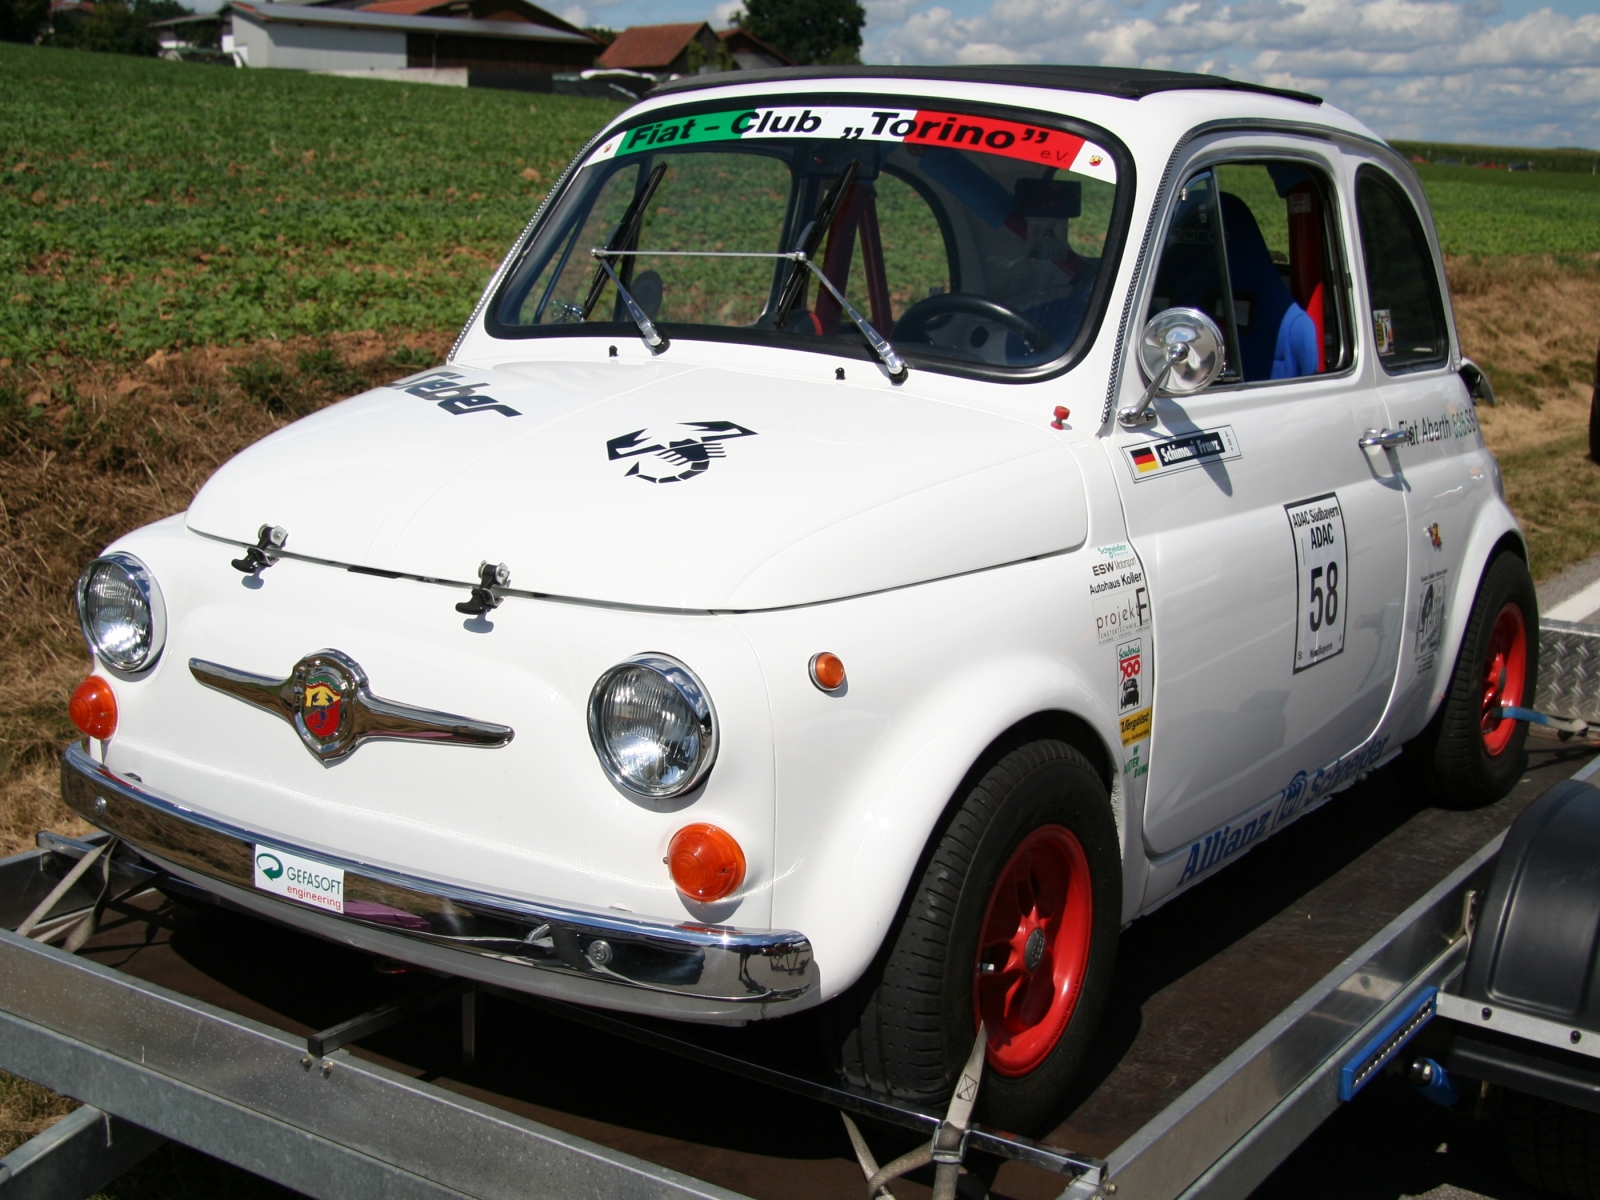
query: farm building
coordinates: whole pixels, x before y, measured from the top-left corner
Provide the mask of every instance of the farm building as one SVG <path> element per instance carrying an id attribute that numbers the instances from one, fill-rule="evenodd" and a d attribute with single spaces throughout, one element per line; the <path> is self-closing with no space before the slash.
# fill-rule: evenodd
<path id="1" fill-rule="evenodd" d="M 242 66 L 337 72 L 474 71 L 501 75 L 549 75 L 580 72 L 592 66 L 603 44 L 575 26 L 525 0 L 382 0 L 360 5 L 344 0 L 327 3 L 293 4 L 236 0 L 214 15 L 220 26 L 210 40 Z M 178 54 L 186 37 L 198 46 L 201 23 L 193 18 L 160 22 L 164 48 Z"/>
<path id="2" fill-rule="evenodd" d="M 629 27 L 621 32 L 600 57 L 598 65 L 601 69 L 634 71 L 662 78 L 710 71 L 793 65 L 791 60 L 743 30 L 737 28 L 716 32 L 706 22 Z"/>

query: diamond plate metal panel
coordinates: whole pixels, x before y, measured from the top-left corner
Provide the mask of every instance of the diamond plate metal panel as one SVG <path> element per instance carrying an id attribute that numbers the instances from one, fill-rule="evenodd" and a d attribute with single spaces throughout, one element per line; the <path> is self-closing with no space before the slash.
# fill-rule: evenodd
<path id="1" fill-rule="evenodd" d="M 1540 656 L 1535 705 L 1541 712 L 1600 723 L 1600 625 L 1542 619 L 1540 634 Z"/>

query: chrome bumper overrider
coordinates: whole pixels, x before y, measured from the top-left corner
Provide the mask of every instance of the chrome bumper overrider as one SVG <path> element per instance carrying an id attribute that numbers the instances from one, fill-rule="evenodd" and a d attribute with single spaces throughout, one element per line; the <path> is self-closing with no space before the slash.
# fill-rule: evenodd
<path id="1" fill-rule="evenodd" d="M 470 965 L 493 966 L 493 981 L 534 990 L 636 1010 L 711 1016 L 738 1007 L 796 1000 L 813 988 L 816 979 L 810 942 L 800 934 L 649 921 L 619 913 L 570 910 L 554 905 L 486 895 L 315 852 L 204 817 L 110 772 L 76 744 L 62 755 L 62 790 L 65 803 L 82 818 L 117 836 L 156 864 L 217 894 L 294 925 L 406 958 L 406 943 L 415 944 L 414 960 L 447 971 L 454 962 L 462 974 L 489 977 Z M 254 888 L 254 846 L 270 846 L 345 869 L 345 914 L 326 913 Z M 535 979 L 560 983 L 552 974 L 575 986 L 542 988 Z M 444 961 L 433 946 L 455 952 Z"/>

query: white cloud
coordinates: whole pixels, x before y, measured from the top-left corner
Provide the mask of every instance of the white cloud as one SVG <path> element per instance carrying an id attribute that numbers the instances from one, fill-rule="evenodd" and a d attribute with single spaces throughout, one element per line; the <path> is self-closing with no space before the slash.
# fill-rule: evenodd
<path id="1" fill-rule="evenodd" d="M 715 29 L 725 28 L 731 25 L 734 14 L 742 11 L 744 7 L 743 0 L 722 0 L 711 9 L 707 18 Z"/>
<path id="2" fill-rule="evenodd" d="M 559 14 L 563 20 L 580 27 L 584 27 L 590 24 L 588 10 L 581 6 L 573 5 L 562 10 Z"/>
<path id="3" fill-rule="evenodd" d="M 1320 93 L 1390 136 L 1416 136 L 1529 144 L 1600 144 L 1600 13 L 1569 16 L 1544 8 L 1512 19 L 1496 20 L 1497 7 L 1480 0 L 1172 0 L 1158 8 L 1143 0 L 1138 15 L 1113 0 L 989 0 L 987 9 L 958 13 L 941 3 L 926 8 L 916 0 L 868 0 L 866 59 L 889 63 L 1083 63 L 1200 71 Z"/>

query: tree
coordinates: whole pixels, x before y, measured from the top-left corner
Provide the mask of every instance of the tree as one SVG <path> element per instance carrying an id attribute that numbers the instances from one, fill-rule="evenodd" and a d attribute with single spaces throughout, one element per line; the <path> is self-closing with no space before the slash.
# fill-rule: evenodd
<path id="1" fill-rule="evenodd" d="M 615 30 L 602 26 L 585 26 L 583 31 L 608 45 L 615 41 L 618 35 Z"/>
<path id="2" fill-rule="evenodd" d="M 859 63 L 866 13 L 859 0 L 746 0 L 744 11 L 734 17 L 739 27 L 772 46 L 799 64 L 837 64 Z"/>
<path id="3" fill-rule="evenodd" d="M 92 14 L 60 14 L 54 22 L 54 31 L 49 40 L 53 46 L 105 52 L 152 56 L 159 54 L 158 36 L 150 27 L 153 22 L 174 17 L 189 15 L 189 10 L 175 0 L 97 0 Z"/>
<path id="4" fill-rule="evenodd" d="M 48 18 L 48 0 L 0 0 L 0 41 L 31 43 L 35 41 Z"/>

